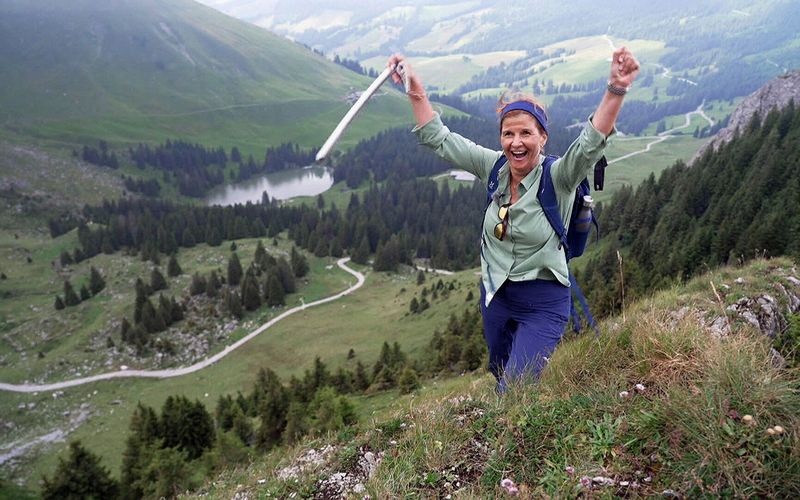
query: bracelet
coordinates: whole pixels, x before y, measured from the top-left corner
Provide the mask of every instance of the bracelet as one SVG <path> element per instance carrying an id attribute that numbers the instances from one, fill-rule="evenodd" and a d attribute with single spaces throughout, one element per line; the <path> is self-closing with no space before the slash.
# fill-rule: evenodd
<path id="1" fill-rule="evenodd" d="M 607 85 L 607 90 L 613 94 L 620 96 L 624 96 L 628 91 L 630 87 L 618 87 L 614 85 L 613 85 L 610 80 Z"/>

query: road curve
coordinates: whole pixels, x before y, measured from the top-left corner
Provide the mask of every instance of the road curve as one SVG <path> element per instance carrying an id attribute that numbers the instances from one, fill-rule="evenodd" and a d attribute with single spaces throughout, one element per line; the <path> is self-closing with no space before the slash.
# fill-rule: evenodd
<path id="1" fill-rule="evenodd" d="M 120 378 L 154 378 L 161 379 L 181 376 L 193 373 L 203 369 L 215 363 L 226 356 L 281 320 L 299 311 L 336 300 L 355 291 L 364 284 L 365 278 L 363 274 L 345 265 L 351 258 L 347 257 L 338 260 L 337 265 L 343 270 L 356 277 L 357 283 L 343 291 L 331 296 L 306 304 L 292 308 L 275 317 L 233 344 L 214 355 L 190 366 L 171 369 L 155 370 L 123 370 L 105 373 L 49 384 L 12 384 L 0 382 L 0 391 L 25 393 L 54 391 L 99 381 Z"/>

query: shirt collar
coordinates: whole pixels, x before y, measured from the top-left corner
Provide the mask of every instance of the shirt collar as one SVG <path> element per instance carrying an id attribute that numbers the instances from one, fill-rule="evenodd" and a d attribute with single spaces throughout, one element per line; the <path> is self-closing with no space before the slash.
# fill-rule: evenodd
<path id="1" fill-rule="evenodd" d="M 527 175 L 522 179 L 521 184 L 524 188 L 526 192 L 530 190 L 535 181 L 539 178 L 542 167 L 544 156 L 540 154 L 537 166 Z M 505 177 L 506 185 L 506 192 L 509 192 L 510 180 L 510 168 L 506 162 L 501 169 L 500 174 Z"/>

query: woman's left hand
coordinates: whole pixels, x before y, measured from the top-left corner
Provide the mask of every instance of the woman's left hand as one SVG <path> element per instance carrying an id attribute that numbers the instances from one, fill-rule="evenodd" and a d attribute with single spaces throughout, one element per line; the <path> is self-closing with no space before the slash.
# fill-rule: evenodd
<path id="1" fill-rule="evenodd" d="M 610 77 L 609 82 L 616 87 L 626 88 L 630 87 L 638 75 L 640 67 L 638 61 L 632 53 L 624 46 L 614 51 L 612 58 Z"/>

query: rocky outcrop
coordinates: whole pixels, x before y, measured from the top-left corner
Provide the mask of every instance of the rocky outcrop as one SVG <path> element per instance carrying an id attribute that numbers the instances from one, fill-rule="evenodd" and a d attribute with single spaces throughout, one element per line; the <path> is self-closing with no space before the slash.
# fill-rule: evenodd
<path id="1" fill-rule="evenodd" d="M 709 148 L 718 149 L 720 145 L 729 142 L 736 133 L 737 129 L 742 130 L 749 122 L 756 112 L 763 118 L 773 108 L 783 109 L 793 98 L 797 105 L 800 105 L 800 70 L 793 70 L 771 81 L 743 100 L 731 115 L 728 126 L 720 131 L 710 141 L 700 148 L 691 160 L 690 164 L 705 153 Z"/>

